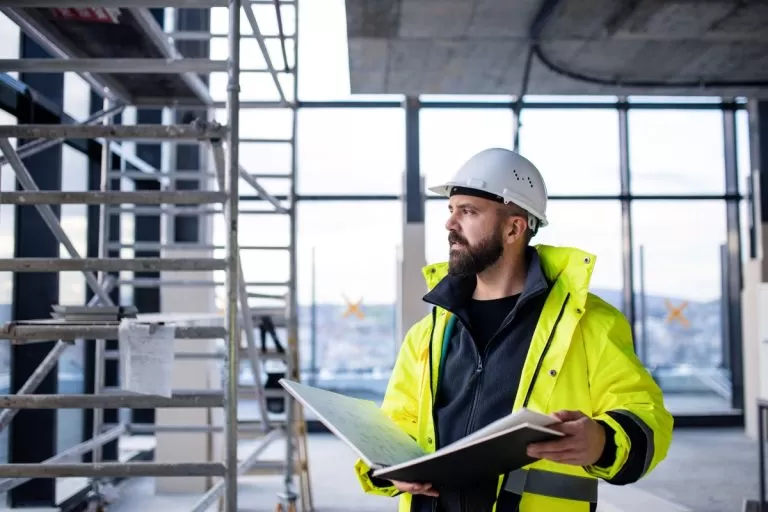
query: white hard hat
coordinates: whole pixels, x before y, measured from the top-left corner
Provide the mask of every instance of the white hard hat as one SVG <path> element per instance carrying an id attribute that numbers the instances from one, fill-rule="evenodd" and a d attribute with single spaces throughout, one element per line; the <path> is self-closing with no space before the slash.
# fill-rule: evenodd
<path id="1" fill-rule="evenodd" d="M 529 212 L 529 223 L 534 232 L 541 226 L 546 226 L 548 222 L 546 217 L 547 191 L 542 175 L 530 161 L 514 151 L 501 148 L 490 148 L 477 153 L 461 166 L 449 181 L 428 188 L 433 192 L 449 198 L 455 190 L 467 189 L 480 192 L 504 203 L 513 203 Z"/>

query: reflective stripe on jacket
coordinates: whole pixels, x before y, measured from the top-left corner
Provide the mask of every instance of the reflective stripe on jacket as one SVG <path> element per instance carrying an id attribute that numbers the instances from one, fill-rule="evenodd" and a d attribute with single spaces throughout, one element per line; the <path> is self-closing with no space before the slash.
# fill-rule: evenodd
<path id="1" fill-rule="evenodd" d="M 514 403 L 509 411 L 518 409 L 527 400 L 527 408 L 545 413 L 561 410 L 578 410 L 608 425 L 615 433 L 616 456 L 612 467 L 604 468 L 575 466 L 540 460 L 508 475 L 499 475 L 498 493 L 509 492 L 522 493 L 519 512 L 588 512 L 596 503 L 598 478 L 617 484 L 632 483 L 647 474 L 666 456 L 672 438 L 673 418 L 665 408 L 661 391 L 634 353 L 630 327 L 625 317 L 611 305 L 587 291 L 596 256 L 574 248 L 536 245 L 544 273 L 552 285 L 531 341 Z M 435 429 L 432 412 L 446 326 L 452 314 L 439 307 L 410 328 L 402 344 L 381 408 L 428 453 L 435 450 Z M 354 467 L 364 492 L 386 496 L 397 496 L 399 492 L 395 487 L 377 487 L 368 476 L 370 468 L 359 459 Z M 447 263 L 440 263 L 423 268 L 428 288 L 434 287 L 447 273 Z M 399 512 L 411 512 L 411 495 L 400 494 Z M 502 509 L 504 500 L 498 498 L 492 512 L 513 512 Z"/>

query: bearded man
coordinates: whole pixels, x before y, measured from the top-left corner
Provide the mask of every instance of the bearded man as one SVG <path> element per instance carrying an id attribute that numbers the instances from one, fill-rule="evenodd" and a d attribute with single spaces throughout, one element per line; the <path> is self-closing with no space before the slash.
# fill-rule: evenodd
<path id="1" fill-rule="evenodd" d="M 556 416 L 561 421 L 555 427 L 565 434 L 559 440 L 529 445 L 528 453 L 535 462 L 523 468 L 466 486 L 433 487 L 430 482 L 397 482 L 372 478 L 369 467 L 359 459 L 354 468 L 365 493 L 400 497 L 399 512 L 585 512 L 597 510 L 597 480 L 619 485 L 635 482 L 649 473 L 666 455 L 672 438 L 673 418 L 665 407 L 661 390 L 635 355 L 630 326 L 621 312 L 588 291 L 596 256 L 576 248 L 530 244 L 540 228 L 547 226 L 545 183 L 537 167 L 516 152 L 493 147 L 471 157 L 448 182 L 430 189 L 449 198 L 447 227 L 450 260 L 424 268 L 428 291 L 423 300 L 432 305 L 432 312 L 408 330 L 390 379 L 381 409 L 428 452 L 452 443 L 521 407 Z"/>

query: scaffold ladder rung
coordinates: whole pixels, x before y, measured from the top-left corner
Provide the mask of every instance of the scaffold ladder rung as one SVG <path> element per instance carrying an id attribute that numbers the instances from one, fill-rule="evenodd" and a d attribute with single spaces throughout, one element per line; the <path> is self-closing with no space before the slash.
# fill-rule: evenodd
<path id="1" fill-rule="evenodd" d="M 171 397 L 166 397 L 154 395 L 142 395 L 129 393 L 107 392 L 95 395 L 72 394 L 50 395 L 0 395 L 0 408 L 15 409 L 62 409 L 85 408 L 111 409 L 124 408 L 136 409 L 145 408 L 215 408 L 223 406 L 224 397 L 222 392 L 210 390 L 202 390 L 193 392 L 174 392 Z"/>
<path id="2" fill-rule="evenodd" d="M 84 204 L 89 205 L 108 204 L 112 205 L 127 204 L 159 204 L 192 205 L 207 203 L 223 203 L 227 197 L 226 192 L 206 191 L 109 191 L 105 192 L 97 191 L 86 192 L 82 191 L 73 192 L 47 191 L 14 191 L 0 193 L 0 204 L 30 205 L 45 204 Z"/>
<path id="3" fill-rule="evenodd" d="M 105 477 L 172 477 L 195 476 L 224 476 L 225 467 L 222 463 L 185 462 L 171 463 L 141 462 L 103 462 L 101 463 L 13 463 L 0 465 L 0 477 L 9 478 L 22 478 L 26 477 L 37 478 L 82 477 L 100 478 Z"/>
<path id="4" fill-rule="evenodd" d="M 138 141 L 179 140 L 194 140 L 219 139 L 226 136 L 227 128 L 222 125 L 199 123 L 186 125 L 152 125 L 148 124 L 126 125 L 70 125 L 34 124 L 0 125 L 0 138 L 20 138 L 25 139 L 48 138 L 88 139 L 98 138 L 123 139 Z"/>
<path id="5" fill-rule="evenodd" d="M 142 272 L 147 271 L 203 271 L 226 270 L 226 261 L 220 259 L 202 258 L 139 258 L 131 259 L 109 258 L 82 258 L 78 259 L 36 258 L 11 258 L 9 259 L 0 259 L 0 271 L 27 272 L 89 271 L 111 272 L 126 271 Z"/>

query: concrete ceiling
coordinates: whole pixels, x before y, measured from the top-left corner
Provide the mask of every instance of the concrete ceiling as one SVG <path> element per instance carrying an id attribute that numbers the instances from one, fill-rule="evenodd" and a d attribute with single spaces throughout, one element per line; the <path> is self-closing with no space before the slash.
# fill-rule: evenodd
<path id="1" fill-rule="evenodd" d="M 530 48 L 538 50 L 531 60 L 527 94 L 627 94 L 768 96 L 768 0 L 346 0 L 347 25 L 352 93 L 435 94 L 520 94 Z M 705 82 L 728 82 L 727 86 L 704 87 Z M 687 83 L 685 87 L 656 87 L 657 83 L 674 84 Z M 539 45 L 531 45 L 532 35 L 538 34 Z M 615 84 L 644 82 L 636 87 Z M 568 73 L 597 80 L 576 79 Z M 536 19 L 540 29 L 531 31 Z"/>

